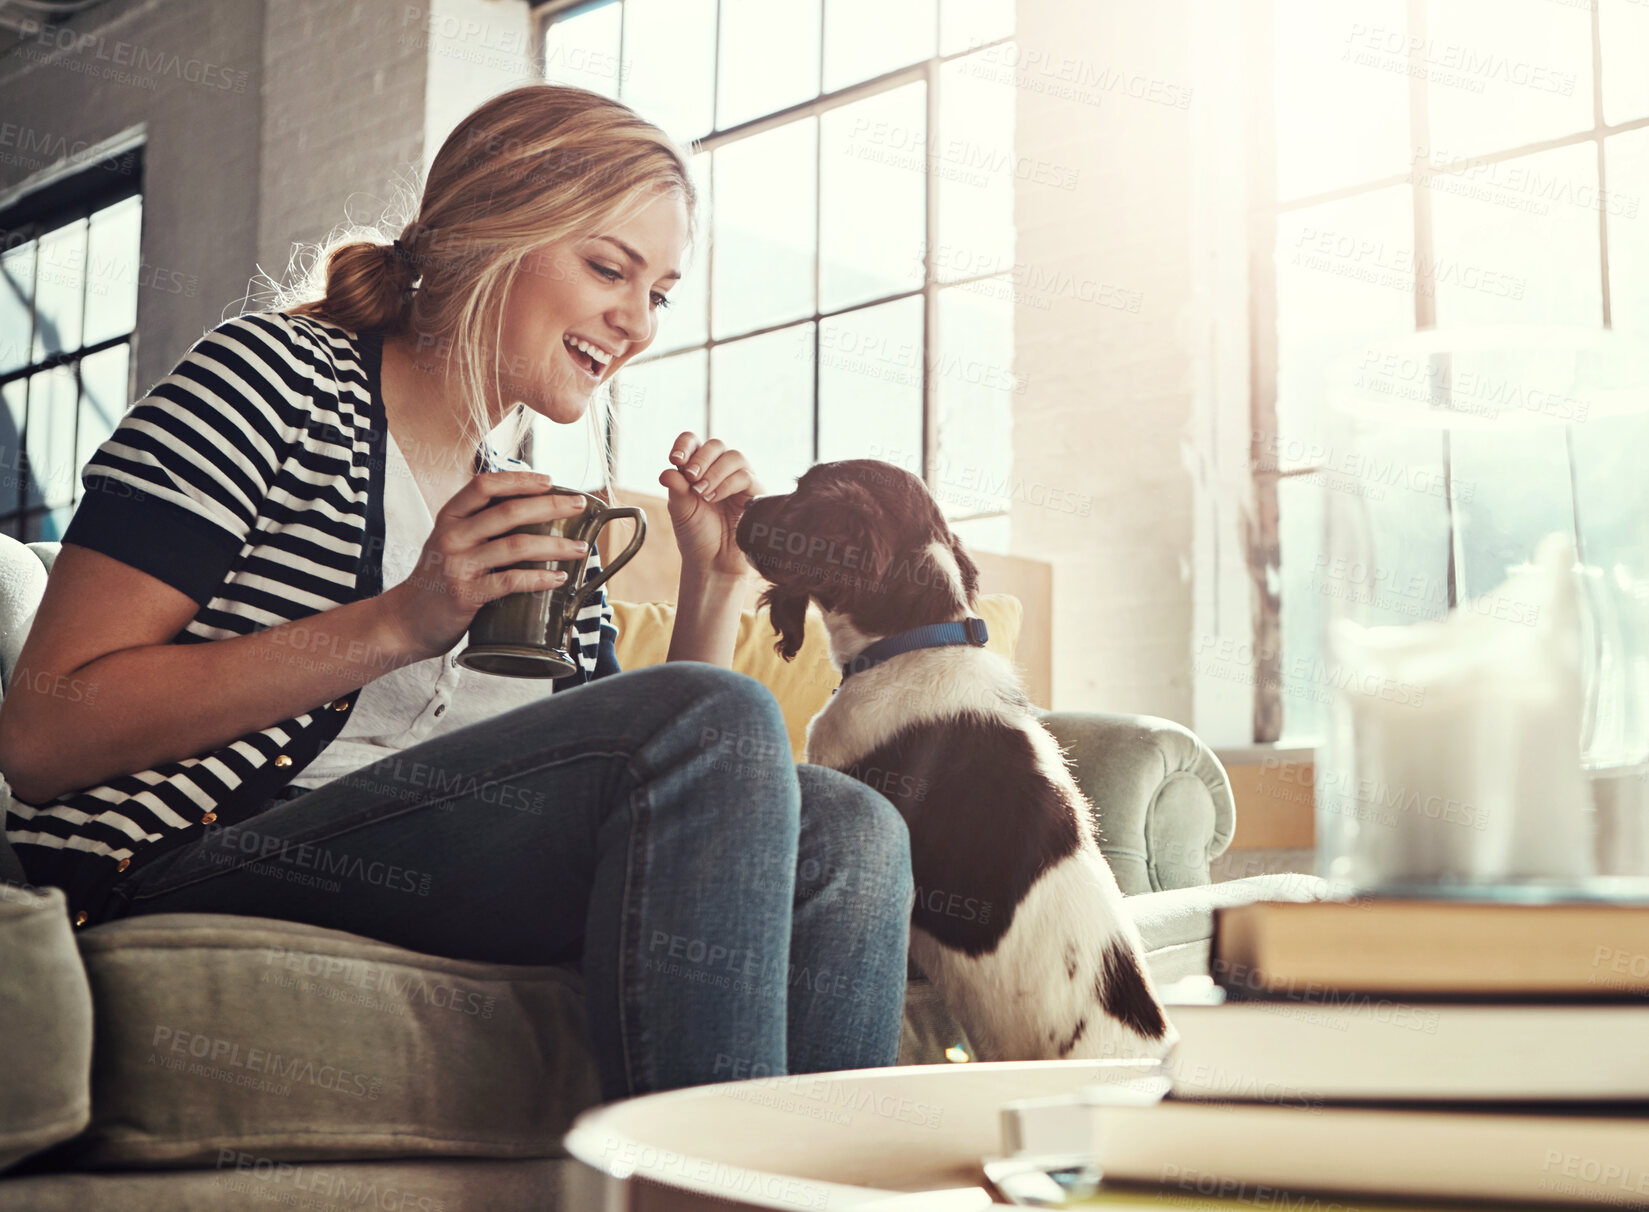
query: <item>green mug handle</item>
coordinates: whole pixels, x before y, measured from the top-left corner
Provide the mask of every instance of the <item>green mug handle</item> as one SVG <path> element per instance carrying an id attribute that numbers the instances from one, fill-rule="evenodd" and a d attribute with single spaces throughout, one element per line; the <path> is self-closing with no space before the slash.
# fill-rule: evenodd
<path id="1" fill-rule="evenodd" d="M 611 564 L 604 564 L 597 576 L 581 585 L 573 595 L 567 613 L 569 620 L 575 619 L 587 602 L 613 574 L 617 572 L 638 553 L 646 537 L 647 525 L 645 513 L 640 507 L 632 506 L 604 507 L 589 540 L 593 548 L 602 529 L 613 519 L 631 517 L 637 525 L 632 540 Z"/>

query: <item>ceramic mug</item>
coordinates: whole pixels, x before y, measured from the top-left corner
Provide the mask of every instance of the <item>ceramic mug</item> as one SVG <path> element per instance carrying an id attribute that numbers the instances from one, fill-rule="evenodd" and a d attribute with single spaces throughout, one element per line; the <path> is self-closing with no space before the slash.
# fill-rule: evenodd
<path id="1" fill-rule="evenodd" d="M 590 554 L 560 561 L 529 561 L 506 566 L 511 569 L 565 570 L 568 579 L 554 588 L 509 594 L 482 605 L 469 627 L 469 644 L 456 660 L 463 667 L 502 676 L 532 678 L 558 678 L 574 672 L 576 665 L 566 646 L 566 638 L 579 612 L 610 577 L 638 553 L 646 537 L 646 518 L 639 506 L 609 506 L 587 493 L 553 486 L 548 493 L 585 497 L 586 507 L 577 514 L 518 527 L 508 533 L 546 535 L 585 541 L 593 553 L 600 530 L 617 518 L 632 518 L 636 529 L 627 547 L 590 582 L 583 581 Z"/>

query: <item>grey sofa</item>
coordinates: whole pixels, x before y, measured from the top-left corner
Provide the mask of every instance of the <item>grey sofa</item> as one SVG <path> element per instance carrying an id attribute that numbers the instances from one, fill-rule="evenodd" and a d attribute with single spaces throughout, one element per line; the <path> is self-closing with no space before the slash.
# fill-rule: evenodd
<path id="1" fill-rule="evenodd" d="M 28 887 L 14 855 L 0 840 L 0 1172 L 0 1209 L 171 1212 L 281 1204 L 316 1208 L 436 1210 L 558 1208 L 566 1158 L 559 1144 L 576 1113 L 598 1101 L 576 967 L 502 967 L 421 955 L 341 932 L 245 916 L 153 915 L 73 930 L 60 891 Z M 1236 819 L 1228 781 L 1213 754 L 1183 727 L 1149 718 L 1053 713 L 1045 721 L 1065 745 L 1098 813 L 1108 856 L 1147 944 L 1151 970 L 1159 984 L 1207 971 L 1212 908 L 1257 899 L 1310 899 L 1320 890 L 1309 876 L 1267 876 L 1210 886 L 1208 863 L 1228 846 Z M 57 548 L 0 538 L 0 686 L 8 684 Z M 917 973 L 908 989 L 902 1063 L 945 1063 L 946 1049 L 967 1044 Z"/>

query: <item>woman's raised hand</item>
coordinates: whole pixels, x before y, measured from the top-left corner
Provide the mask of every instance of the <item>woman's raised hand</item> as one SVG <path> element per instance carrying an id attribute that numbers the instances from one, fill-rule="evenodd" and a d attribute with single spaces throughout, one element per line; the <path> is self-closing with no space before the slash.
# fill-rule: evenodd
<path id="1" fill-rule="evenodd" d="M 585 508 L 586 498 L 579 495 L 546 493 L 552 480 L 541 473 L 508 471 L 479 473 L 440 509 L 411 576 L 382 595 L 409 648 L 421 658 L 443 655 L 464 635 L 481 605 L 508 594 L 551 589 L 565 582 L 566 572 L 508 567 L 517 563 L 571 560 L 583 555 L 588 544 L 554 536 L 508 533 L 519 526 L 575 515 Z"/>
<path id="2" fill-rule="evenodd" d="M 682 432 L 673 444 L 668 458 L 672 466 L 660 474 L 659 483 L 668 490 L 668 508 L 685 570 L 741 576 L 751 568 L 736 542 L 736 529 L 746 503 L 763 491 L 743 454 L 716 439 L 702 441 L 692 432 Z"/>

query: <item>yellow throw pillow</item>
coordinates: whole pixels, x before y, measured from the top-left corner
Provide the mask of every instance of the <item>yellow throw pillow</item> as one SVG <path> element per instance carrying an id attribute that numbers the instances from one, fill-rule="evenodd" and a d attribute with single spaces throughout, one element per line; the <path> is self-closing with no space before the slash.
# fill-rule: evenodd
<path id="1" fill-rule="evenodd" d="M 781 707 L 796 760 L 803 760 L 806 724 L 822 708 L 840 682 L 840 669 L 831 663 L 824 623 L 815 606 L 809 608 L 804 644 L 794 661 L 786 663 L 773 648 L 777 638 L 765 611 L 742 611 L 732 668 L 762 682 L 771 690 Z M 675 607 L 672 603 L 632 603 L 613 601 L 614 620 L 618 629 L 617 658 L 622 669 L 636 669 L 665 662 L 674 623 Z M 977 601 L 977 615 L 987 623 L 989 649 L 1012 660 L 1022 620 L 1023 605 L 1011 594 L 983 595 Z"/>

